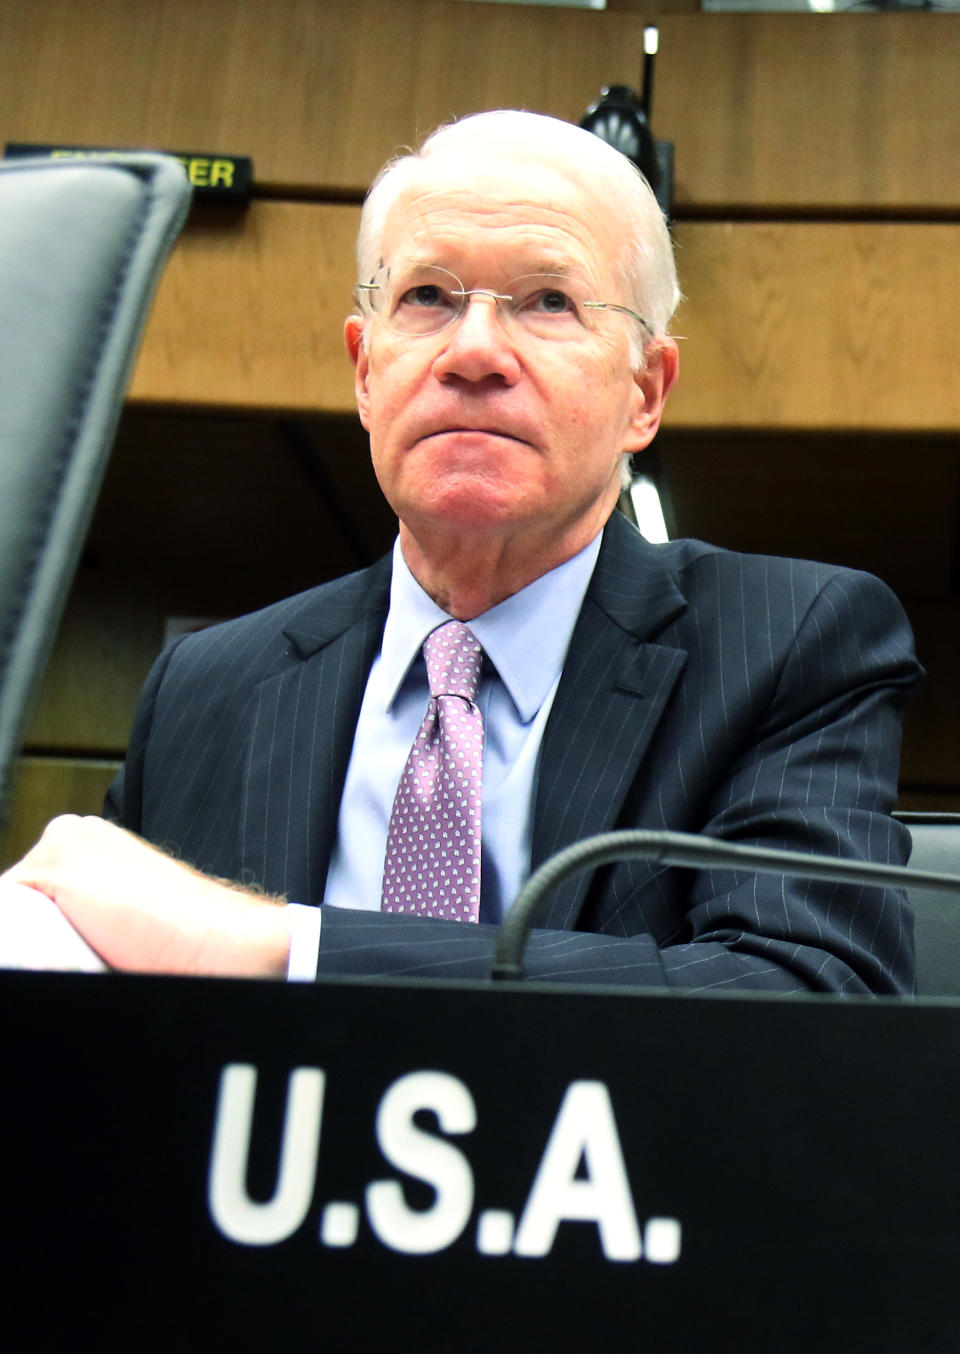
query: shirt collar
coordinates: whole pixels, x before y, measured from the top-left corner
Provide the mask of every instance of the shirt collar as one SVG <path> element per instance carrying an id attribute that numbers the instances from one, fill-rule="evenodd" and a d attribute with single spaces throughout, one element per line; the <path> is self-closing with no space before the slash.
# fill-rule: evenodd
<path id="1" fill-rule="evenodd" d="M 558 678 L 599 552 L 601 537 L 600 533 L 581 552 L 468 623 L 501 678 L 524 724 L 535 716 Z M 389 611 L 385 625 L 381 654 L 386 709 L 391 707 L 408 672 L 431 631 L 451 618 L 424 591 L 406 566 L 398 539 L 394 547 Z"/>

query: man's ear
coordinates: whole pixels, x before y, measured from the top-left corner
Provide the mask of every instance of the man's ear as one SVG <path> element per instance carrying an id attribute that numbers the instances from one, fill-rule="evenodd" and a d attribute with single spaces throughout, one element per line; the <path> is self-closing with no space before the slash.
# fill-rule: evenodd
<path id="1" fill-rule="evenodd" d="M 658 430 L 668 394 L 677 378 L 679 369 L 679 353 L 676 342 L 668 337 L 648 346 L 643 367 L 635 373 L 634 404 L 624 451 L 639 452 L 649 445 Z"/>
<path id="2" fill-rule="evenodd" d="M 344 335 L 347 351 L 355 370 L 355 393 L 361 425 L 368 429 L 369 389 L 368 383 L 369 367 L 369 360 L 364 340 L 364 320 L 359 316 L 354 314 L 347 317 L 344 326 Z"/>

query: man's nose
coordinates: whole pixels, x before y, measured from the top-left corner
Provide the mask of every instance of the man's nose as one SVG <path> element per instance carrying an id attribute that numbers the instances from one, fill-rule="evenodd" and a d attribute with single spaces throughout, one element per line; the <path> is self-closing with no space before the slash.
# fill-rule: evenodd
<path id="1" fill-rule="evenodd" d="M 513 384 L 519 377 L 521 368 L 512 334 L 495 293 L 475 290 L 466 296 L 464 308 L 459 317 L 442 332 L 443 345 L 434 362 L 434 373 L 440 381 L 458 377 L 467 381 L 476 382 L 497 376 L 507 384 Z"/>

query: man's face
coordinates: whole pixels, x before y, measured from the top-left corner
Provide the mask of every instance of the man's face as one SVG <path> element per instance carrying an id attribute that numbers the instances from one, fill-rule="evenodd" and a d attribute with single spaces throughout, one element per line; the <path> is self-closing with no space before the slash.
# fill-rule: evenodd
<path id="1" fill-rule="evenodd" d="M 431 532 L 490 533 L 541 548 L 547 539 L 569 556 L 594 537 L 617 501 L 621 453 L 639 450 L 653 438 L 675 368 L 675 347 L 648 350 L 648 372 L 635 374 L 630 352 L 632 318 L 610 311 L 591 311 L 591 324 L 568 342 L 531 336 L 504 322 L 491 299 L 472 297 L 462 317 L 437 333 L 400 336 L 378 314 L 367 321 L 364 343 L 358 318 L 347 320 L 347 342 L 356 366 L 356 390 L 361 421 L 369 433 L 374 467 L 382 489 L 406 529 L 421 541 Z M 466 289 L 506 290 L 511 279 L 534 273 L 564 274 L 580 284 L 591 299 L 629 304 L 616 275 L 625 240 L 604 204 L 548 164 L 479 157 L 466 170 L 447 159 L 430 166 L 416 188 L 401 195 L 387 216 L 382 259 L 394 277 L 413 266 L 436 266 L 455 274 Z"/>

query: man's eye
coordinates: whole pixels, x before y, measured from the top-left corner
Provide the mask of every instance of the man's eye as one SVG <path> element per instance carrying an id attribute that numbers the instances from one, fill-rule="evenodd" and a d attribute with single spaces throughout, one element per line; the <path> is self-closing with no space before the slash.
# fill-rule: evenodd
<path id="1" fill-rule="evenodd" d="M 558 316 L 577 313 L 577 308 L 575 303 L 569 295 L 560 289 L 552 288 L 538 290 L 530 296 L 526 303 L 526 308 L 541 314 L 554 315 Z"/>
<path id="2" fill-rule="evenodd" d="M 440 286 L 433 284 L 422 284 L 406 290 L 400 297 L 400 304 L 417 308 L 448 308 L 452 303 L 449 297 Z"/>

